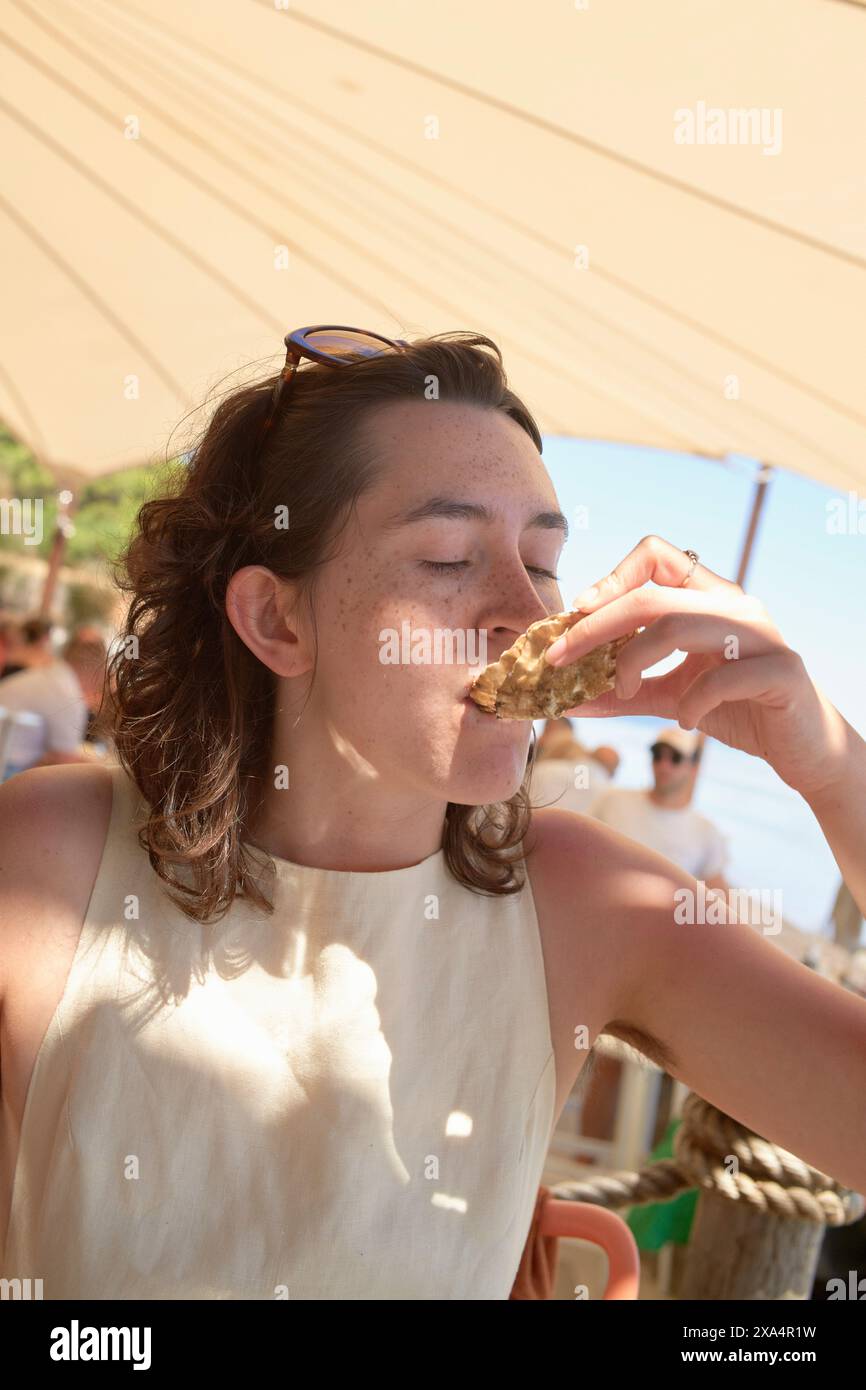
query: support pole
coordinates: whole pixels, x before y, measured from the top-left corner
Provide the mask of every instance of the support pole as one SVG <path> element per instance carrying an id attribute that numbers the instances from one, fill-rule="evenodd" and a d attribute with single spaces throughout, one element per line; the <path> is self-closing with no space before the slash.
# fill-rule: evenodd
<path id="1" fill-rule="evenodd" d="M 73 529 L 71 519 L 76 507 L 76 499 L 71 491 L 65 489 L 58 494 L 58 509 L 56 526 L 43 587 L 38 617 L 50 618 L 60 567 L 63 562 L 68 538 Z"/>
<path id="2" fill-rule="evenodd" d="M 774 475 L 775 470 L 772 465 L 760 465 L 756 477 L 750 515 L 739 563 L 735 582 L 743 587 L 749 566 L 760 519 L 767 495 L 768 486 Z"/>

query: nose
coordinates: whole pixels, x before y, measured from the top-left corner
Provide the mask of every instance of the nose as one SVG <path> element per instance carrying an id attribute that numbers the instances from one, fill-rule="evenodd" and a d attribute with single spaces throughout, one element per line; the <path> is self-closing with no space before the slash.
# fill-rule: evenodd
<path id="1" fill-rule="evenodd" d="M 496 656 L 491 656 L 491 660 L 496 659 L 533 623 L 563 610 L 562 596 L 558 584 L 549 583 L 536 585 L 519 556 L 515 562 L 495 567 L 491 580 L 494 592 L 487 605 L 488 619 L 483 625 L 488 632 L 490 644 L 496 649 Z"/>

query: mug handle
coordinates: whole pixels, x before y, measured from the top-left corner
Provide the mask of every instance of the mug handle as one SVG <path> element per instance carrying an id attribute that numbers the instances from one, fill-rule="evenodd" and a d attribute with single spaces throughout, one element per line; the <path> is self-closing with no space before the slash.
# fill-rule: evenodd
<path id="1" fill-rule="evenodd" d="M 623 1218 L 608 1209 L 590 1203 L 570 1201 L 549 1197 L 544 1203 L 540 1219 L 540 1235 L 582 1239 L 598 1245 L 605 1251 L 608 1261 L 608 1278 L 603 1296 L 604 1300 L 636 1300 L 638 1296 L 640 1268 L 639 1252 L 633 1233 Z"/>

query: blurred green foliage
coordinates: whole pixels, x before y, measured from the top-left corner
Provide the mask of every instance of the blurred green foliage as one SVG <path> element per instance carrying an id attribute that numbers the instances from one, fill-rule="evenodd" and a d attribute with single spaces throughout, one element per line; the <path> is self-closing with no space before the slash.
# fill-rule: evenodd
<path id="1" fill-rule="evenodd" d="M 131 532 L 138 509 L 145 500 L 166 490 L 177 467 L 177 460 L 164 463 L 126 469 L 94 479 L 83 486 L 77 495 L 77 506 L 71 518 L 75 530 L 67 542 L 64 563 L 71 566 L 115 561 Z M 15 439 L 0 421 L 0 498 L 43 499 L 42 540 L 39 545 L 25 545 L 23 536 L 0 533 L 0 566 L 3 552 L 12 550 L 31 556 L 49 557 L 56 524 L 58 486 L 52 474 L 38 462 L 27 447 Z"/>

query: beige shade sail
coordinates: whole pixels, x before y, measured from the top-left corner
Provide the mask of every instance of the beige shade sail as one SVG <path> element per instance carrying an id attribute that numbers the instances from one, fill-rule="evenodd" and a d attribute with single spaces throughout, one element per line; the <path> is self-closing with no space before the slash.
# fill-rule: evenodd
<path id="1" fill-rule="evenodd" d="M 353 324 L 399 338 L 457 328 L 484 331 L 501 344 L 510 378 L 546 432 L 721 456 L 737 452 L 866 495 L 866 160 L 866 10 L 832 0 L 686 0 L 516 4 L 446 0 L 429 7 L 406 0 L 5 0 L 0 95 L 3 350 L 0 354 L 0 416 L 59 477 L 90 476 L 172 454 L 188 441 L 179 423 L 211 393 L 282 365 L 284 332 L 309 323 Z"/>

